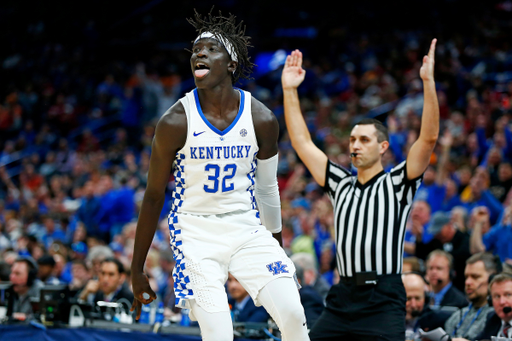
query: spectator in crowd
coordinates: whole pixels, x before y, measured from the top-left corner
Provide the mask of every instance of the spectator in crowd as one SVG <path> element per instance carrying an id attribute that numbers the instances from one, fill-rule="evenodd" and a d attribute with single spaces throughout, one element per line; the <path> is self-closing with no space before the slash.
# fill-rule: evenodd
<path id="1" fill-rule="evenodd" d="M 402 273 L 406 273 L 413 272 L 420 273 L 421 271 L 422 266 L 419 259 L 416 257 L 405 257 L 403 261 Z"/>
<path id="2" fill-rule="evenodd" d="M 473 214 L 474 222 L 473 229 L 470 240 L 471 253 L 474 253 L 487 251 L 498 255 L 502 262 L 512 261 L 512 249 L 511 245 L 512 235 L 512 204 L 509 204 L 504 212 L 503 218 L 496 225 L 489 229 L 490 224 L 490 220 L 488 212 L 486 208 L 476 208 Z"/>
<path id="3" fill-rule="evenodd" d="M 81 292 L 85 287 L 91 278 L 89 270 L 87 264 L 84 260 L 77 259 L 72 262 L 72 279 L 69 284 L 69 288 L 74 297 Z"/>
<path id="4" fill-rule="evenodd" d="M 160 255 L 159 260 L 159 265 L 161 269 L 161 276 L 157 280 L 157 284 L 156 284 L 159 289 L 159 293 L 161 297 L 165 296 L 165 293 L 168 289 L 169 277 L 172 277 L 172 271 L 174 267 L 175 263 L 173 256 L 172 250 L 167 248 L 159 251 Z M 173 288 L 171 285 L 171 291 Z"/>
<path id="5" fill-rule="evenodd" d="M 99 182 L 97 186 L 97 195 L 99 196 L 101 204 L 101 208 L 97 218 L 98 222 L 99 229 L 102 236 L 102 241 L 105 243 L 109 243 L 111 239 L 112 217 L 112 211 L 115 204 L 116 196 L 113 181 L 110 175 L 105 174 L 100 177 Z"/>
<path id="6" fill-rule="evenodd" d="M 110 236 L 112 241 L 113 237 L 121 233 L 124 225 L 132 221 L 134 217 L 134 208 L 135 204 L 134 197 L 135 194 L 133 189 L 127 185 L 128 179 L 124 175 L 119 182 L 120 186 L 115 190 L 114 201 L 113 205 L 109 214 L 111 215 L 111 223 Z"/>
<path id="7" fill-rule="evenodd" d="M 263 306 L 256 306 L 254 302 L 248 293 L 235 277 L 228 273 L 227 288 L 229 296 L 228 302 L 231 308 L 232 316 L 234 322 L 267 322 L 270 317 Z"/>
<path id="8" fill-rule="evenodd" d="M 512 338 L 512 330 L 511 326 L 512 316 L 512 275 L 503 273 L 494 277 L 489 285 L 490 295 L 491 295 L 494 312 L 489 315 L 485 324 L 484 330 L 475 338 L 478 340 L 482 340 L 491 339 L 492 336 L 508 338 Z"/>
<path id="9" fill-rule="evenodd" d="M 424 330 L 434 329 L 441 326 L 441 322 L 434 312 L 428 305 L 428 284 L 420 273 L 412 272 L 404 272 L 402 276 L 402 281 L 404 284 L 407 301 L 405 304 L 405 324 L 406 340 L 416 340 L 419 336 L 419 332 L 420 328 Z"/>
<path id="10" fill-rule="evenodd" d="M 55 261 L 55 265 L 53 269 L 53 276 L 57 278 L 60 281 L 64 283 L 69 283 L 69 282 L 71 278 L 70 270 L 67 262 L 67 258 L 66 256 L 61 254 L 62 253 L 56 253 L 52 255 Z"/>
<path id="11" fill-rule="evenodd" d="M 37 276 L 40 281 L 47 285 L 56 285 L 60 284 L 60 280 L 53 275 L 53 274 L 56 263 L 52 255 L 47 254 L 37 259 L 38 269 L 38 274 Z"/>
<path id="12" fill-rule="evenodd" d="M 503 162 L 499 164 L 497 174 L 495 177 L 491 177 L 491 185 L 490 190 L 494 197 L 502 203 L 504 203 L 505 200 L 512 187 L 512 166 L 510 162 Z"/>
<path id="13" fill-rule="evenodd" d="M 322 298 L 314 288 L 310 285 L 305 284 L 304 270 L 298 263 L 294 263 L 296 270 L 297 279 L 301 287 L 299 290 L 300 300 L 305 312 L 307 327 L 311 328 L 321 314 L 325 307 L 324 302 L 325 298 Z"/>
<path id="14" fill-rule="evenodd" d="M 426 200 L 417 199 L 413 203 L 406 227 L 404 246 L 404 257 L 413 256 L 415 253 L 417 239 L 420 238 L 423 243 L 429 242 L 433 236 L 429 232 L 427 228 L 431 218 L 431 209 L 429 204 Z"/>
<path id="15" fill-rule="evenodd" d="M 451 219 L 456 229 L 464 233 L 467 233 L 469 228 L 468 223 L 469 218 L 467 209 L 462 206 L 455 206 L 455 207 L 451 209 L 450 213 L 451 217 Z M 470 244 L 470 252 L 471 250 L 471 242 Z"/>
<path id="16" fill-rule="evenodd" d="M 108 247 L 104 245 L 98 245 L 91 248 L 87 256 L 88 267 L 91 269 L 91 275 L 93 279 L 97 279 L 99 277 L 100 269 L 101 264 L 103 260 L 109 258 L 114 257 L 113 251 Z"/>
<path id="17" fill-rule="evenodd" d="M 78 297 L 85 301 L 96 302 L 100 301 L 115 302 L 122 302 L 126 311 L 128 311 L 134 296 L 126 283 L 126 273 L 123 264 L 118 260 L 114 258 L 105 258 L 100 265 L 100 271 L 98 280 L 93 279 L 89 280 L 87 284 Z"/>
<path id="18" fill-rule="evenodd" d="M 302 268 L 304 280 L 303 279 L 302 285 L 311 287 L 324 301 L 330 288 L 330 286 L 325 279 L 321 276 L 319 276 L 318 270 L 318 266 L 315 261 L 313 255 L 303 252 L 292 254 L 291 259 L 295 265 L 298 265 Z"/>
<path id="19" fill-rule="evenodd" d="M 98 221 L 98 217 L 101 207 L 101 203 L 99 198 L 95 196 L 94 189 L 94 183 L 91 181 L 87 181 L 84 186 L 82 190 L 82 194 L 81 203 L 76 213 L 76 217 L 78 221 L 83 223 L 87 232 L 87 235 L 92 236 L 97 236 L 103 239 L 104 237 L 99 230 Z"/>
<path id="20" fill-rule="evenodd" d="M 489 190 L 489 174 L 487 168 L 480 166 L 475 169 L 474 174 L 465 193 L 462 194 L 462 198 L 463 206 L 467 208 L 470 211 L 479 206 L 484 206 L 488 208 L 490 217 L 491 224 L 495 224 L 497 222 L 503 211 L 503 206 L 492 194 Z"/>
<path id="21" fill-rule="evenodd" d="M 492 311 L 492 307 L 488 305 L 487 301 L 489 280 L 490 276 L 498 273 L 498 265 L 494 256 L 488 253 L 479 253 L 470 257 L 466 263 L 465 275 L 466 279 L 465 284 L 465 291 L 467 299 L 470 303 L 468 307 L 462 308 L 459 312 L 454 312 L 452 316 L 446 321 L 444 330 L 451 336 L 453 341 L 474 340 L 482 331 L 484 327 L 488 313 Z"/>
<path id="22" fill-rule="evenodd" d="M 441 211 L 433 214 L 428 230 L 435 238 L 425 245 L 421 240 L 421 230 L 417 230 L 416 245 L 416 256 L 424 260 L 429 253 L 437 249 L 444 250 L 452 254 L 454 275 L 452 280 L 457 289 L 462 290 L 464 281 L 463 275 L 466 261 L 471 255 L 469 248 L 469 236 L 456 229 L 449 214 Z"/>
<path id="23" fill-rule="evenodd" d="M 17 259 L 16 259 L 12 265 L 11 272 L 9 279 L 12 284 L 14 294 L 13 313 L 13 318 L 20 320 L 24 320 L 30 317 L 33 313 L 31 301 L 30 298 L 39 298 L 40 290 L 43 285 L 43 283 L 37 279 L 38 267 L 34 259 L 30 257 L 22 257 Z"/>
<path id="24" fill-rule="evenodd" d="M 78 259 L 83 260 L 86 258 L 88 250 L 87 249 L 87 244 L 81 241 L 71 243 L 72 259 Z"/>
<path id="25" fill-rule="evenodd" d="M 467 306 L 468 302 L 463 293 L 458 290 L 452 283 L 453 274 L 453 270 L 452 266 L 453 262 L 453 256 L 448 252 L 441 250 L 434 250 L 427 256 L 426 263 L 426 278 L 431 287 L 430 300 L 430 304 L 436 307 L 443 306 L 452 306 L 462 308 Z"/>
<path id="26" fill-rule="evenodd" d="M 447 212 L 457 206 L 462 205 L 462 202 L 457 192 L 457 185 L 454 180 L 449 177 L 449 161 L 451 150 L 453 143 L 453 137 L 451 132 L 449 129 L 445 129 L 443 136 L 439 140 L 439 144 L 441 147 L 441 151 L 438 159 L 435 183 L 431 188 L 429 194 L 429 202 L 432 208 L 432 214 L 440 210 Z"/>
<path id="27" fill-rule="evenodd" d="M 56 221 L 53 217 L 49 216 L 45 216 L 42 220 L 43 220 L 43 227 L 39 230 L 42 232 L 41 239 L 46 248 L 50 248 L 50 247 L 54 241 L 58 241 L 65 242 L 66 240 L 66 236 L 60 225 Z"/>

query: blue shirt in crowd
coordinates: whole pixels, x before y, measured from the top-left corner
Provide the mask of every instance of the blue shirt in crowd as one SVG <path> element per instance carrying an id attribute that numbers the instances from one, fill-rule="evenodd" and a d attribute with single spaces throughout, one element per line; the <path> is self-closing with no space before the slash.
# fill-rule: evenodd
<path id="1" fill-rule="evenodd" d="M 432 298 L 433 296 L 434 302 L 434 306 L 440 306 L 443 299 L 446 293 L 452 286 L 452 282 L 449 282 L 442 290 L 437 293 L 431 293 Z"/>
<path id="2" fill-rule="evenodd" d="M 485 234 L 482 239 L 487 251 L 493 252 L 493 254 L 498 255 L 503 263 L 508 259 L 512 259 L 512 226 L 508 224 L 497 224 L 490 229 L 490 231 Z"/>

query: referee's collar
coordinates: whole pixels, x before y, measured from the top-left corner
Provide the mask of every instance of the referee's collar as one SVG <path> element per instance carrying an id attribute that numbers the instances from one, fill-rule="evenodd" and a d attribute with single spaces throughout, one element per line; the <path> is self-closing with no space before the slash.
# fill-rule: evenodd
<path id="1" fill-rule="evenodd" d="M 383 169 L 382 171 L 378 173 L 363 185 L 363 184 L 360 183 L 358 178 L 356 176 L 357 180 L 356 183 L 356 187 L 362 190 L 374 184 L 382 175 L 386 174 L 386 173 Z"/>

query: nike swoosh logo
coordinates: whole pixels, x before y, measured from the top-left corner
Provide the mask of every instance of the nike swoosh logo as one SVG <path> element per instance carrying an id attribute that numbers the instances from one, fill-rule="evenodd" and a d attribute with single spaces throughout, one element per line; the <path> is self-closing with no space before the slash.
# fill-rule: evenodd
<path id="1" fill-rule="evenodd" d="M 195 137 L 201 135 L 203 133 L 205 133 L 205 131 L 201 132 L 198 133 L 194 132 L 193 135 Z"/>

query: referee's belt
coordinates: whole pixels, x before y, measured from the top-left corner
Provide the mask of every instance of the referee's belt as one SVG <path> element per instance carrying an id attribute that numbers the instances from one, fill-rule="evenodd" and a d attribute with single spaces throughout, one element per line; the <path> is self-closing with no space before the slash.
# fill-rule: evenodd
<path id="1" fill-rule="evenodd" d="M 350 277 L 346 277 L 340 276 L 340 281 L 341 281 L 347 284 L 355 284 L 358 286 L 375 285 L 378 283 L 379 279 L 383 277 L 382 275 L 378 276 L 376 271 L 371 271 L 369 272 L 363 272 L 355 273 L 355 275 Z"/>

